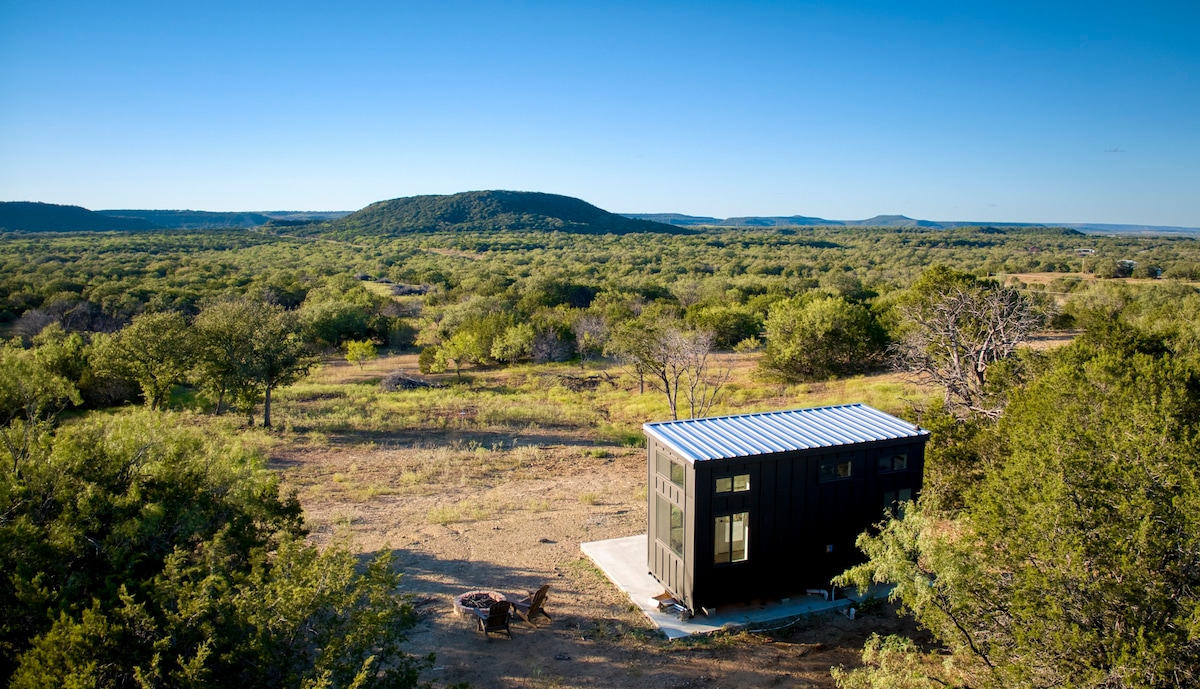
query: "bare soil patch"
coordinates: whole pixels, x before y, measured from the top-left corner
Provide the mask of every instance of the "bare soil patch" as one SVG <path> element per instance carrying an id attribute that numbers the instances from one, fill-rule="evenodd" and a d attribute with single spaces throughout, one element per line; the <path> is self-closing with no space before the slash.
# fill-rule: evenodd
<path id="1" fill-rule="evenodd" d="M 348 441 L 319 443 L 301 438 L 272 452 L 272 465 L 301 499 L 314 542 L 326 543 L 345 538 L 364 558 L 384 549 L 393 549 L 397 568 L 404 573 L 402 586 L 421 612 L 418 626 L 411 631 L 408 647 L 413 654 L 436 653 L 437 662 L 425 676 L 439 687 L 466 681 L 475 687 L 833 687 L 829 667 L 858 665 L 862 644 L 870 633 L 914 632 L 911 624 L 888 610 L 852 621 L 839 614 L 816 616 L 774 633 L 743 633 L 669 643 L 579 551 L 582 542 L 632 535 L 646 529 L 645 450 L 608 444 L 577 428 L 568 439 L 543 432 L 510 434 L 503 438 L 454 430 L 375 431 Z M 521 595 L 549 583 L 547 611 L 554 619 L 535 628 L 518 619 L 513 623 L 513 638 L 481 635 L 473 621 L 454 612 L 454 597 L 474 589 Z M 393 357 L 359 368 L 334 364 L 323 371 L 325 380 L 360 381 L 415 364 L 407 358 Z"/>

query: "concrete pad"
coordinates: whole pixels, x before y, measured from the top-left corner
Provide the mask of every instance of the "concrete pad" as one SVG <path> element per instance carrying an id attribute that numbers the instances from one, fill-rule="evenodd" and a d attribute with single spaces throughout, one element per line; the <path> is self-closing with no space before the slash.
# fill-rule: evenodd
<path id="1" fill-rule="evenodd" d="M 649 573 L 647 563 L 647 534 L 581 544 L 581 549 L 619 589 L 625 592 L 652 623 L 670 639 L 709 634 L 724 629 L 748 626 L 760 628 L 782 623 L 807 614 L 847 608 L 852 604 L 848 599 L 828 601 L 819 596 L 799 596 L 783 601 L 775 601 L 759 605 L 726 606 L 714 611 L 714 615 L 706 616 L 698 612 L 697 616 L 687 621 L 681 621 L 677 616 L 659 611 L 652 598 L 664 592 L 664 587 Z"/>

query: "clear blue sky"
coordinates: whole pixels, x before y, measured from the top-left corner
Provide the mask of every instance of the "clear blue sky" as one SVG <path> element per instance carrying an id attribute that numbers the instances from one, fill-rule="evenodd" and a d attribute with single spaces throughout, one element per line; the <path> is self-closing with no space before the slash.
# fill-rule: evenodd
<path id="1" fill-rule="evenodd" d="M 943 220 L 1143 223 L 1200 227 L 1200 3 L 931 2 L 927 3 L 685 2 L 357 2 L 343 8 L 329 2 L 62 2 L 0 0 L 0 200 L 32 200 L 106 208 L 183 208 L 213 210 L 354 210 L 381 198 L 482 189 L 520 189 L 568 194 L 618 212 L 676 212 L 712 216 L 800 214 L 850 220 L 887 212 Z"/>

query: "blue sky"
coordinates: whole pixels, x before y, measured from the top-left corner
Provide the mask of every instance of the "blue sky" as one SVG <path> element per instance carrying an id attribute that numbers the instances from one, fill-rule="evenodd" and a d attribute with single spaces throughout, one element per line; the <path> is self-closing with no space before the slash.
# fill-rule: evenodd
<path id="1" fill-rule="evenodd" d="M 562 193 L 620 212 L 676 212 L 713 216 L 802 214 L 849 220 L 887 212 L 940 220 L 1140 223 L 1200 227 L 1200 3 L 932 2 L 927 3 L 681 2 L 440 2 L 334 3 L 40 2 L 0 0 L 0 200 L 33 200 L 101 208 L 185 208 L 209 210 L 356 209 L 376 200 L 419 194 L 502 188 Z"/>

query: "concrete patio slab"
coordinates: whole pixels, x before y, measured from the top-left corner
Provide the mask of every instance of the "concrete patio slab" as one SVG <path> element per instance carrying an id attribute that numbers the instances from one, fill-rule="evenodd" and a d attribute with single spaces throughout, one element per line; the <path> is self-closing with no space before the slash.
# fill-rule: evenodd
<path id="1" fill-rule="evenodd" d="M 728 628 L 749 625 L 756 627 L 770 626 L 812 613 L 848 608 L 853 602 L 847 599 L 828 601 L 819 596 L 808 595 L 756 605 L 729 606 L 720 608 L 707 616 L 700 614 L 687 621 L 681 621 L 677 616 L 660 611 L 651 598 L 664 592 L 664 588 L 647 570 L 647 535 L 640 535 L 581 544 L 581 549 L 617 587 L 624 591 L 654 625 L 670 639 L 708 634 Z"/>

